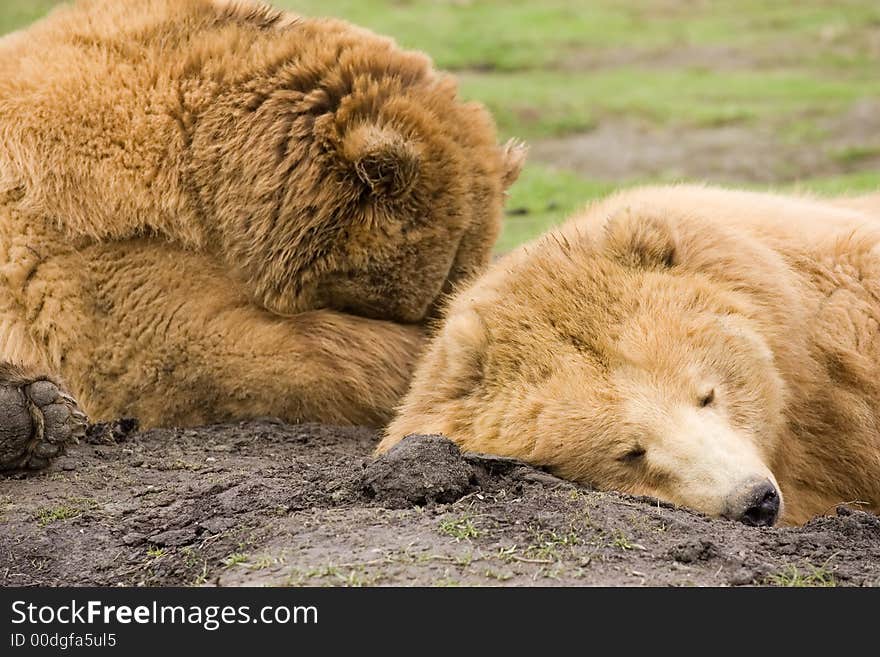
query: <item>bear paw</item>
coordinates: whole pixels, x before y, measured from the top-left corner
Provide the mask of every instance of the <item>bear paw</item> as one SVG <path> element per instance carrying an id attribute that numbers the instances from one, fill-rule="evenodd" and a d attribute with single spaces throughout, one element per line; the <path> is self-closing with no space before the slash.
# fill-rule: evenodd
<path id="1" fill-rule="evenodd" d="M 58 385 L 46 378 L 27 381 L 0 381 L 0 470 L 44 468 L 56 457 L 63 453 L 68 444 L 77 442 L 85 433 L 87 418 L 81 411 L 73 397 Z"/>

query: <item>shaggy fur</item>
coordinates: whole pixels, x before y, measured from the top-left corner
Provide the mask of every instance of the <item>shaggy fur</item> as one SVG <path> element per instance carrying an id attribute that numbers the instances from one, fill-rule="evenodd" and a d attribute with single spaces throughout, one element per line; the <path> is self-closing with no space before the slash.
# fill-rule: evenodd
<path id="1" fill-rule="evenodd" d="M 3 360 L 61 376 L 92 419 L 136 415 L 144 425 L 184 425 L 263 415 L 291 420 L 382 425 L 405 390 L 424 336 L 421 326 L 444 293 L 485 267 L 500 226 L 504 189 L 515 180 L 525 155 L 519 145 L 497 146 L 493 123 L 483 107 L 458 101 L 454 81 L 434 71 L 425 55 L 399 50 L 392 41 L 338 20 L 300 18 L 252 3 L 217 0 L 84 0 L 0 41 L 0 346 Z"/>
<path id="2" fill-rule="evenodd" d="M 444 324 L 416 372 L 413 385 L 379 450 L 383 451 L 410 433 L 443 433 L 467 449 L 517 457 L 594 486 L 653 496 L 722 516 L 743 482 L 768 479 L 782 489 L 782 522 L 799 523 L 848 501 L 880 512 L 880 195 L 831 201 L 685 186 L 625 191 L 591 207 L 559 229 L 505 257 L 450 302 Z"/>

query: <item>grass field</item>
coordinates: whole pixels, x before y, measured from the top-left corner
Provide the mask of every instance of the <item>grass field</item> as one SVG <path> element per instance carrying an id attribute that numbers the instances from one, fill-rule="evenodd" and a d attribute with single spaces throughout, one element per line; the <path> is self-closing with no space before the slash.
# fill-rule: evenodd
<path id="1" fill-rule="evenodd" d="M 509 215 L 499 248 L 504 251 L 542 231 L 590 199 L 622 185 L 688 179 L 758 187 L 770 186 L 833 193 L 880 188 L 880 4 L 873 0 L 705 1 L 665 0 L 541 0 L 284 0 L 275 3 L 308 15 L 338 15 L 396 38 L 403 46 L 427 51 L 439 65 L 458 74 L 463 96 L 484 101 L 494 112 L 502 135 L 522 137 L 532 145 L 532 156 L 521 180 L 512 188 Z M 0 33 L 23 26 L 57 3 L 47 0 L 1 0 Z"/>

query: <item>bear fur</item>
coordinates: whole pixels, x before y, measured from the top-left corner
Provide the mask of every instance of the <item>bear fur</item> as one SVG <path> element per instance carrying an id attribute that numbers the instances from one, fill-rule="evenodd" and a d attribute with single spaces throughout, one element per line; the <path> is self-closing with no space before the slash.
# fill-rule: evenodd
<path id="1" fill-rule="evenodd" d="M 423 325 L 456 283 L 484 270 L 500 227 L 504 190 L 516 179 L 525 155 L 519 144 L 497 145 L 494 124 L 483 106 L 459 101 L 454 80 L 435 71 L 425 55 L 400 50 L 391 40 L 338 20 L 303 18 L 243 0 L 83 0 L 0 42 L 0 359 L 22 371 L 60 376 L 92 420 L 136 415 L 143 425 L 187 425 L 270 414 L 287 420 L 383 425 L 406 388 L 424 337 Z"/>
<path id="2" fill-rule="evenodd" d="M 384 451 L 410 433 L 445 434 L 467 450 L 515 457 L 547 468 L 553 473 L 603 489 L 656 497 L 713 515 L 739 518 L 759 501 L 744 499 L 754 481 L 781 493 L 779 516 L 784 523 L 801 523 L 846 502 L 880 512 L 880 195 L 828 200 L 691 186 L 669 186 L 624 191 L 591 206 L 560 228 L 506 256 L 450 301 L 443 324 L 419 365 L 410 390 L 377 451 Z M 776 510 L 756 524 L 773 524 Z"/>

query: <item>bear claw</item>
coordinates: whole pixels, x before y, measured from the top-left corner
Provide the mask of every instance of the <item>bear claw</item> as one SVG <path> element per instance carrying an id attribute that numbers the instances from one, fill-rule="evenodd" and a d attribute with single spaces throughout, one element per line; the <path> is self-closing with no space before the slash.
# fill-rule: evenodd
<path id="1" fill-rule="evenodd" d="M 47 379 L 40 379 L 26 383 L 0 382 L 0 470 L 25 469 L 39 469 L 48 466 L 52 459 L 64 453 L 66 445 L 77 442 L 84 436 L 88 421 L 72 396 L 57 384 Z"/>

